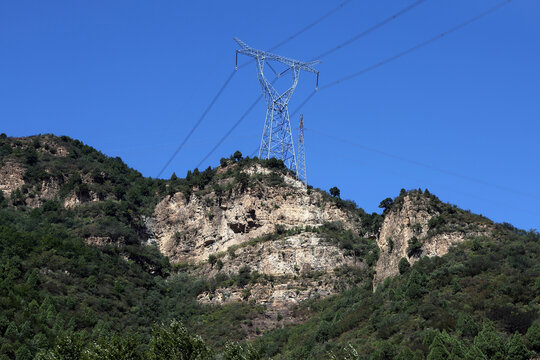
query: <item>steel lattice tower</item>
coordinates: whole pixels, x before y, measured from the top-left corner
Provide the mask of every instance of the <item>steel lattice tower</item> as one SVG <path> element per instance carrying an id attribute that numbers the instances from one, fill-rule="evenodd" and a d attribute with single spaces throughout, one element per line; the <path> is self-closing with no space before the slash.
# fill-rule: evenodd
<path id="1" fill-rule="evenodd" d="M 303 113 L 300 116 L 299 128 L 298 139 L 298 178 L 303 181 L 304 184 L 307 188 L 307 177 L 305 157 L 304 131 Z"/>
<path id="2" fill-rule="evenodd" d="M 278 159 L 282 159 L 287 167 L 295 172 L 298 178 L 298 168 L 291 127 L 288 108 L 288 103 L 298 83 L 299 75 L 302 70 L 311 72 L 317 74 L 317 87 L 318 83 L 319 72 L 311 66 L 321 61 L 302 62 L 252 48 L 237 38 L 234 40 L 242 47 L 235 52 L 238 60 L 238 53 L 250 56 L 255 58 L 256 62 L 258 77 L 265 99 L 267 107 L 265 122 L 259 152 L 259 158 L 266 159 L 273 157 Z M 291 70 L 292 75 L 292 85 L 284 92 L 280 94 L 273 86 L 274 81 L 268 81 L 264 74 L 264 70 L 265 64 L 277 75 L 276 79 Z M 278 74 L 268 62 L 273 61 L 286 65 L 287 69 Z"/>

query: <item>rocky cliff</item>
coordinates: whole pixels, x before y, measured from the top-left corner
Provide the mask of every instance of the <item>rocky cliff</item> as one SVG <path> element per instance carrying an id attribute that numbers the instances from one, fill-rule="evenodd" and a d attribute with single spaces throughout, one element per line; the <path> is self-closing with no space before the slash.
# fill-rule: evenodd
<path id="1" fill-rule="evenodd" d="M 289 229 L 308 226 L 317 227 L 330 222 L 338 222 L 348 229 L 353 229 L 358 221 L 353 215 L 338 208 L 335 203 L 325 200 L 320 192 L 310 191 L 299 181 L 288 175 L 278 174 L 282 182 L 280 186 L 266 186 L 264 180 L 256 178 L 257 174 L 268 175 L 268 171 L 259 166 L 252 166 L 241 171 L 251 177 L 250 185 L 244 188 L 233 185 L 235 179 L 226 177 L 220 181 L 221 185 L 232 185 L 231 191 L 226 194 L 220 193 L 213 189 L 200 195 L 192 194 L 187 200 L 184 194 L 179 192 L 166 197 L 156 206 L 153 230 L 161 251 L 175 262 L 189 262 L 198 263 L 206 261 L 210 255 L 225 251 L 230 247 L 275 232 L 276 228 Z"/>
<path id="2" fill-rule="evenodd" d="M 412 264 L 423 256 L 443 256 L 454 245 L 468 238 L 490 233 L 491 221 L 441 202 L 427 191 L 403 191 L 395 200 L 387 199 L 383 215 L 368 215 L 353 204 L 318 190 L 305 188 L 279 161 L 235 158 L 222 159 L 221 166 L 201 172 L 196 170 L 184 179 L 157 180 L 146 179 L 117 159 L 110 158 L 75 140 L 46 135 L 28 138 L 0 138 L 0 191 L 12 206 L 38 208 L 51 201 L 73 210 L 78 218 L 77 232 L 90 244 L 101 247 L 142 240 L 144 244 L 156 244 L 162 254 L 180 269 L 198 277 L 213 279 L 216 286 L 198 295 L 200 303 L 221 304 L 237 301 L 252 302 L 266 306 L 272 313 L 287 314 L 297 304 L 305 300 L 334 294 L 354 285 L 362 284 L 375 287 L 387 278 L 398 274 L 400 260 Z"/>
<path id="3" fill-rule="evenodd" d="M 428 192 L 424 193 L 420 190 L 415 190 L 408 192 L 404 192 L 395 200 L 390 208 L 385 211 L 384 220 L 377 238 L 377 244 L 380 250 L 380 254 L 375 267 L 374 288 L 387 278 L 399 274 L 399 263 L 403 258 L 411 265 L 423 256 L 441 256 L 447 254 L 451 247 L 469 238 L 488 234 L 492 224 L 489 220 L 441 202 L 433 195 Z"/>
<path id="4" fill-rule="evenodd" d="M 362 231 L 359 217 L 355 212 L 340 208 L 339 203 L 319 191 L 307 189 L 304 185 L 286 172 L 269 170 L 257 164 L 238 169 L 236 164 L 221 168 L 215 181 L 219 184 L 218 188 L 208 185 L 188 195 L 180 191 L 167 196 L 158 203 L 151 224 L 153 239 L 158 245 L 162 253 L 168 256 L 173 262 L 186 264 L 190 272 L 199 276 L 215 277 L 234 276 L 247 268 L 251 275 L 248 284 L 228 283 L 219 286 L 215 290 L 200 295 L 199 300 L 204 303 L 221 304 L 236 301 L 251 301 L 267 306 L 270 310 L 284 315 L 295 305 L 304 300 L 336 293 L 359 281 L 363 276 L 355 273 L 368 274 L 366 258 L 369 252 L 359 255 L 342 246 L 331 236 L 323 230 L 327 224 L 332 224 L 350 236 L 357 237 Z M 237 180 L 239 173 L 246 175 L 244 187 Z M 273 183 L 279 185 L 268 185 L 271 176 Z"/>

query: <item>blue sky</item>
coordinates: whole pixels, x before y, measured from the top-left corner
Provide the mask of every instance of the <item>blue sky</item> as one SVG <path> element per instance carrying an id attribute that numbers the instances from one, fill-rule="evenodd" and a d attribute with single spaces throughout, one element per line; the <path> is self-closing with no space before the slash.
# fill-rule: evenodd
<path id="1" fill-rule="evenodd" d="M 380 210 L 376 207 L 383 198 L 396 196 L 401 188 L 427 188 L 445 201 L 486 216 L 498 222 L 507 221 L 525 229 L 540 228 L 539 151 L 540 115 L 540 3 L 536 0 L 515 0 L 492 14 L 428 46 L 349 81 L 321 91 L 303 107 L 308 181 L 323 190 L 338 185 L 344 198 L 353 199 L 368 212 Z M 111 156 L 118 156 L 145 175 L 155 177 L 235 67 L 235 35 L 255 48 L 269 49 L 341 3 L 326 1 L 153 1 L 4 1 L 0 3 L 0 131 L 16 137 L 48 132 L 77 138 Z M 367 67 L 461 23 L 498 3 L 492 0 L 428 0 L 401 17 L 327 57 L 318 66 L 321 85 Z M 163 175 L 168 178 L 173 171 L 182 176 L 196 166 L 260 93 L 254 63 L 239 70 L 216 104 Z M 414 1 L 351 0 L 340 10 L 274 52 L 306 61 L 373 25 L 410 4 Z M 266 105 L 261 101 L 216 152 L 200 167 L 216 166 L 221 158 L 238 150 L 250 155 L 259 145 Z M 289 107 L 292 112 L 313 89 L 316 83 L 313 74 L 303 73 Z M 299 114 L 290 120 L 297 127 Z"/>

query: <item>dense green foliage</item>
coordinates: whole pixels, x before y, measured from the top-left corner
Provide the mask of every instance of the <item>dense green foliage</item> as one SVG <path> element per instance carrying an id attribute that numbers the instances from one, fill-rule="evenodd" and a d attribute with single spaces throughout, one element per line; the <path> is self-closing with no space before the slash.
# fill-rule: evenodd
<path id="1" fill-rule="evenodd" d="M 36 358 L 40 360 L 140 360 L 146 359 L 153 360 L 210 360 L 215 359 L 215 351 L 209 347 L 201 337 L 190 333 L 180 322 L 172 321 L 169 325 L 154 326 L 148 345 L 143 346 L 138 335 L 129 334 L 125 336 L 116 334 L 109 337 L 101 337 L 95 341 L 85 343 L 81 337 L 76 334 L 70 334 L 60 338 L 55 346 L 51 350 L 39 352 Z M 259 354 L 250 344 L 244 345 L 234 342 L 228 342 L 218 356 L 224 360 L 260 360 Z"/>
<path id="2" fill-rule="evenodd" d="M 171 185 L 164 181 L 148 179 L 128 167 L 119 159 L 110 158 L 77 141 L 65 137 L 41 136 L 23 139 L 14 139 L 1 136 L 0 141 L 0 164 L 21 164 L 25 172 L 23 189 L 9 199 L 0 196 L 0 358 L 30 358 L 40 350 L 50 348 L 63 338 L 77 338 L 84 344 L 119 333 L 133 333 L 149 346 L 150 324 L 179 319 L 222 348 L 227 340 L 243 340 L 247 334 L 236 322 L 248 321 L 263 310 L 248 304 L 235 304 L 220 308 L 200 306 L 196 301 L 197 294 L 216 288 L 216 279 L 194 279 L 172 267 L 155 246 L 143 245 L 146 238 L 141 221 L 144 215 L 151 213 L 160 196 L 165 196 Z M 58 184 L 58 195 L 50 200 L 41 199 L 44 184 Z M 215 171 L 210 169 L 204 173 L 195 172 L 189 180 L 179 179 L 196 188 L 202 178 Z M 83 239 L 94 237 L 106 239 L 99 248 L 87 245 Z M 67 209 L 62 203 L 75 195 L 82 203 Z M 269 166 L 279 168 L 283 164 L 268 161 Z M 30 202 L 35 208 L 25 206 Z M 215 326 L 206 326 L 211 321 Z"/>
<path id="3" fill-rule="evenodd" d="M 117 333 L 132 333 L 146 340 L 150 335 L 148 325 L 180 318 L 189 326 L 208 338 L 218 341 L 218 346 L 223 346 L 226 339 L 241 340 L 246 336 L 244 330 L 237 328 L 235 322 L 248 320 L 262 311 L 248 304 L 237 304 L 218 309 L 199 305 L 196 301 L 196 295 L 215 286 L 212 280 L 198 280 L 181 273 L 173 273 L 167 259 L 160 254 L 154 246 L 140 245 L 109 245 L 99 249 L 88 245 L 68 231 L 63 224 L 48 224 L 49 216 L 41 209 L 34 210 L 28 214 L 17 212 L 11 209 L 0 210 L 0 353 L 14 359 L 19 349 L 25 349 L 31 354 L 54 345 L 58 339 L 69 334 L 76 334 L 85 342 L 92 341 Z M 210 318 L 214 326 L 207 326 Z"/>
<path id="4" fill-rule="evenodd" d="M 454 248 L 444 257 L 422 258 L 409 269 L 403 264 L 402 275 L 385 281 L 374 294 L 370 289 L 358 287 L 333 297 L 303 305 L 311 316 L 304 324 L 275 330 L 256 340 L 265 356 L 273 356 L 277 359 L 326 359 L 331 351 L 337 358 L 372 359 L 414 358 L 423 359 L 473 359 L 516 359 L 537 349 L 540 326 L 538 322 L 540 292 L 540 238 L 539 233 L 519 231 L 506 225 L 498 225 L 493 237 L 474 238 Z M 354 357 L 347 356 L 348 343 L 359 355 Z"/>
<path id="5" fill-rule="evenodd" d="M 540 353 L 540 236 L 534 231 L 521 231 L 508 224 L 495 225 L 486 219 L 441 202 L 426 190 L 402 191 L 398 197 L 381 201 L 383 215 L 402 207 L 406 194 L 440 214 L 429 221 L 429 236 L 447 232 L 470 233 L 488 226 L 493 229 L 490 236 L 471 237 L 442 257 L 422 257 L 422 239 L 414 235 L 408 242 L 407 255 L 419 260 L 412 265 L 403 257 L 399 263 L 399 276 L 387 280 L 373 292 L 371 280 L 379 251 L 373 238 L 378 232 L 384 217 L 375 213 L 367 214 L 353 202 L 341 199 L 337 187 L 328 193 L 309 187 L 308 192 L 319 191 L 321 207 L 330 205 L 347 211 L 359 232 L 347 231 L 340 222 L 294 229 L 276 228 L 276 232 L 230 248 L 229 255 L 233 256 L 237 248 L 267 241 L 274 241 L 302 232 L 314 232 L 365 262 L 366 270 L 351 273 L 354 286 L 336 296 L 302 303 L 295 311 L 306 322 L 269 331 L 250 344 L 238 343 L 247 339 L 246 325 L 266 311 L 265 307 L 246 302 L 217 307 L 200 305 L 196 300 L 197 295 L 224 286 L 243 286 L 259 282 L 273 283 L 272 277 L 258 274 L 245 265 L 235 274 L 219 274 L 207 280 L 188 276 L 181 265 L 171 266 L 154 245 L 147 245 L 144 221 L 161 198 L 180 192 L 187 200 L 214 192 L 218 201 L 249 188 L 286 186 L 282 175 L 289 172 L 281 161 L 244 158 L 240 152 L 221 160 L 219 169 L 193 170 L 181 179 L 174 174 L 168 181 L 145 178 L 116 158 L 110 158 L 76 140 L 46 136 L 18 139 L 0 136 L 0 165 L 19 164 L 24 172 L 25 185 L 5 197 L 0 193 L 0 359 L 98 359 L 208 359 L 253 360 L 261 358 L 300 359 L 527 359 Z M 249 174 L 243 169 L 255 165 L 271 169 L 269 174 Z M 223 254 L 216 254 L 207 259 L 211 266 L 220 269 Z M 104 242 L 98 247 L 87 245 L 89 238 Z M 43 195 L 55 188 L 58 195 L 48 198 Z M 393 239 L 388 239 L 389 249 L 393 250 Z"/>

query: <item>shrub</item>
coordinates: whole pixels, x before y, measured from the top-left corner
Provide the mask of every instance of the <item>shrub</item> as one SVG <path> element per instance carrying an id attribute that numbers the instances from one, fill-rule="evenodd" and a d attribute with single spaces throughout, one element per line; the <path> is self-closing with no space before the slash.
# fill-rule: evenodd
<path id="1" fill-rule="evenodd" d="M 408 272 L 410 268 L 410 264 L 408 260 L 404 257 L 402 257 L 399 262 L 398 267 L 398 269 L 400 274 L 404 274 Z"/>
<path id="2" fill-rule="evenodd" d="M 412 238 L 408 240 L 407 254 L 409 258 L 415 256 L 419 256 L 422 252 L 422 245 L 416 236 L 413 236 Z"/>
<path id="3" fill-rule="evenodd" d="M 339 198 L 340 196 L 340 189 L 335 186 L 331 188 L 330 187 L 329 192 L 331 196 Z"/>

